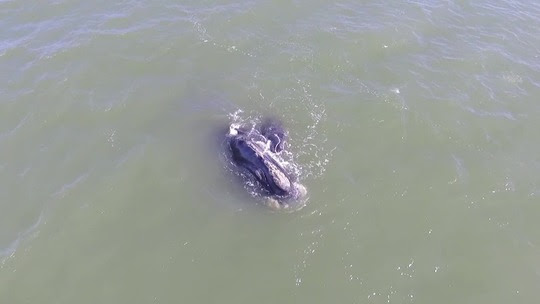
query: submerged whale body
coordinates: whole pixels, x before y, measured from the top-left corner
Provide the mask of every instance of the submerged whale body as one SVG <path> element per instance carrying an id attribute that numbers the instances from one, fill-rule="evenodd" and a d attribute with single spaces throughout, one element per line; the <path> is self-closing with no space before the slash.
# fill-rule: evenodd
<path id="1" fill-rule="evenodd" d="M 238 167 L 243 169 L 248 172 L 251 177 L 256 180 L 261 189 L 261 193 L 272 200 L 273 207 L 282 208 L 288 208 L 291 202 L 302 200 L 306 193 L 305 188 L 296 181 L 297 177 L 292 171 L 287 169 L 280 155 L 285 147 L 286 133 L 281 124 L 275 121 L 268 120 L 259 126 L 255 126 L 249 129 L 242 125 L 232 124 L 230 127 L 228 138 L 233 163 Z"/>

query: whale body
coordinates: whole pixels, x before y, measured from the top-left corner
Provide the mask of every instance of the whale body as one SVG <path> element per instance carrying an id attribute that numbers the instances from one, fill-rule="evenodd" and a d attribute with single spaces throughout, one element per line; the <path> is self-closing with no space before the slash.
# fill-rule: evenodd
<path id="1" fill-rule="evenodd" d="M 272 198 L 282 207 L 287 207 L 290 200 L 298 200 L 305 196 L 306 192 L 305 188 L 297 182 L 298 177 L 292 172 L 286 168 L 282 159 L 279 155 L 285 148 L 286 133 L 280 123 L 268 120 L 259 126 L 254 126 L 250 129 L 246 129 L 245 126 L 234 124 L 230 125 L 228 137 L 230 150 L 232 157 L 232 161 L 236 166 L 245 170 L 260 185 L 263 195 Z"/>

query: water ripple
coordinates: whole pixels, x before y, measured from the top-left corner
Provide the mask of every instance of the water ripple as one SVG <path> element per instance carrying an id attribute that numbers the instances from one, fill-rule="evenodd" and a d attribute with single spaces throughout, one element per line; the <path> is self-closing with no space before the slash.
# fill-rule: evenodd
<path id="1" fill-rule="evenodd" d="M 14 256 L 17 250 L 21 243 L 29 238 L 29 237 L 36 236 L 38 227 L 41 225 L 44 219 L 44 212 L 42 211 L 35 223 L 29 227 L 25 230 L 19 233 L 17 238 L 10 243 L 6 248 L 0 248 L 0 270 L 8 259 Z"/>

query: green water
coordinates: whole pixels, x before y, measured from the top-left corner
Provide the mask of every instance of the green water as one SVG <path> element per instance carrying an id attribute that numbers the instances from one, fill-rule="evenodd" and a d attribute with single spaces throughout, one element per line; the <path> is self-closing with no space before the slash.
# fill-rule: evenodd
<path id="1" fill-rule="evenodd" d="M 344 1 L 332 4 L 325 1 L 47 1 L 0 1 L 0 303 L 505 303 L 537 303 L 540 274 L 540 141 L 537 134 L 540 127 L 540 5 L 527 1 Z M 238 109 L 246 120 L 268 114 L 280 118 L 289 129 L 291 150 L 295 155 L 310 197 L 305 208 L 293 213 L 274 212 L 262 206 L 225 170 L 218 144 L 224 129 Z"/>

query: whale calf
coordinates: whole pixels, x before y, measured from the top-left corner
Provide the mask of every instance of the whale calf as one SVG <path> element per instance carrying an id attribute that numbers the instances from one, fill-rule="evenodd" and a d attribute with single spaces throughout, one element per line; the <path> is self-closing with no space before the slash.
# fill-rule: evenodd
<path id="1" fill-rule="evenodd" d="M 247 172 L 252 179 L 256 180 L 261 189 L 261 194 L 269 199 L 270 205 L 275 208 L 288 208 L 293 203 L 299 201 L 306 196 L 306 191 L 305 187 L 297 182 L 298 176 L 289 168 L 288 168 L 280 155 L 285 148 L 286 144 L 286 132 L 279 122 L 272 120 L 267 120 L 259 125 L 255 125 L 250 128 L 244 125 L 238 124 L 231 124 L 229 128 L 228 141 L 228 145 L 230 149 L 232 162 L 239 168 Z"/>

